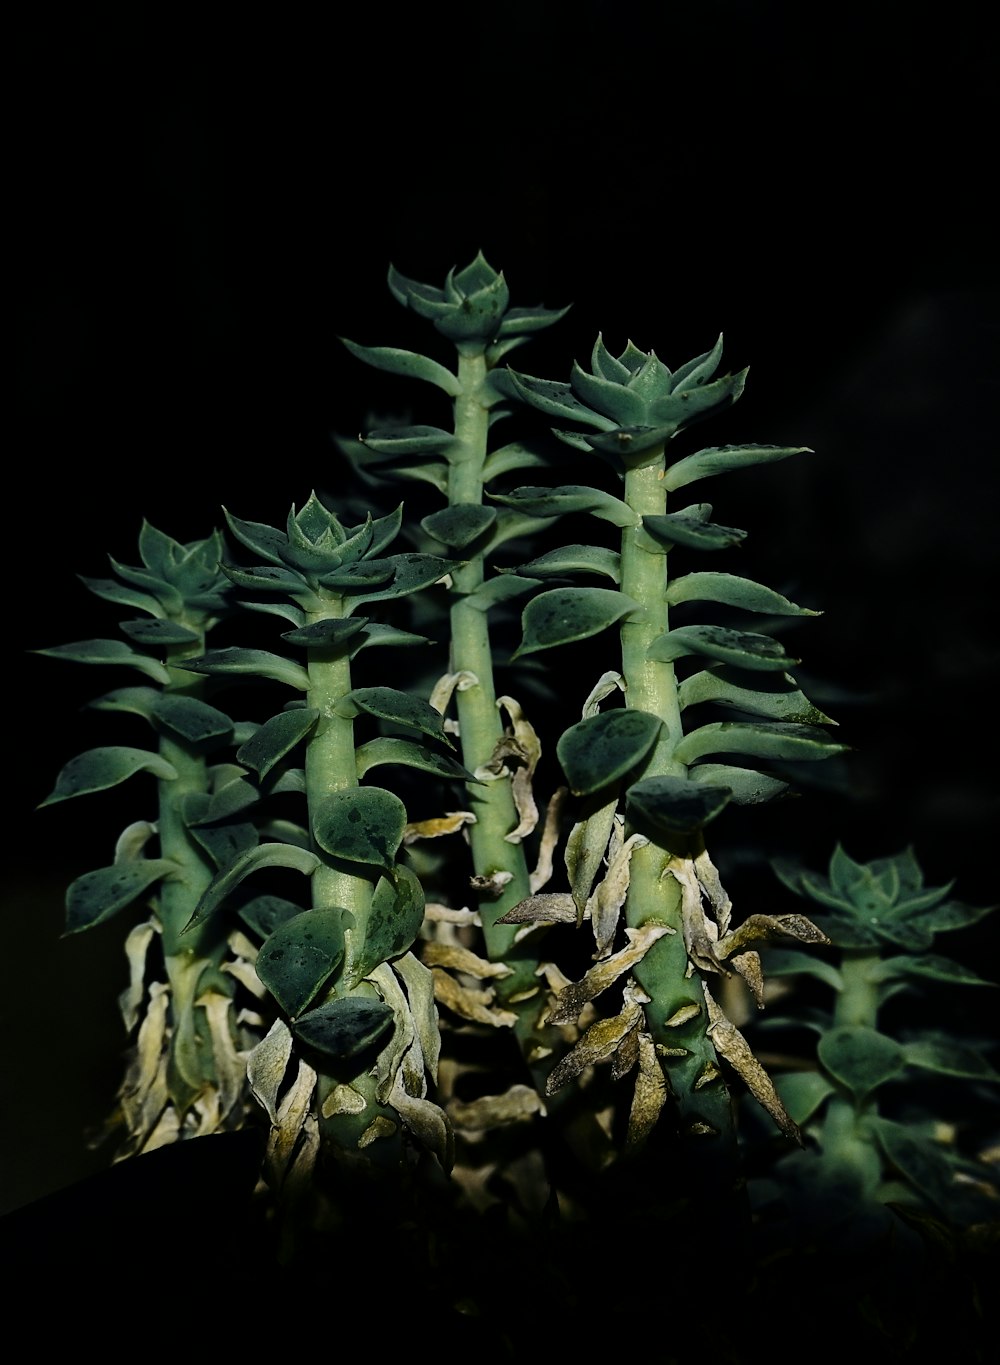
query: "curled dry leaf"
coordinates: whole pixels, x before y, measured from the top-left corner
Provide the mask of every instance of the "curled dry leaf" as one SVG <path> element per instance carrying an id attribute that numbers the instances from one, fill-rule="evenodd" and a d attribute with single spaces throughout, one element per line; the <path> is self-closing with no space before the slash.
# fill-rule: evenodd
<path id="1" fill-rule="evenodd" d="M 536 893 L 551 880 L 554 868 L 554 854 L 557 847 L 562 809 L 568 796 L 568 788 L 562 785 L 553 794 L 547 807 L 534 871 L 530 874 L 529 883 L 532 893 Z"/>
<path id="2" fill-rule="evenodd" d="M 490 988 L 480 991 L 463 987 L 442 968 L 434 967 L 433 972 L 435 999 L 454 1013 L 473 1022 L 479 1022 L 495 1027 L 512 1027 L 517 1021 L 517 1015 L 510 1011 L 502 1010 L 492 1005 L 496 993 Z"/>
<path id="3" fill-rule="evenodd" d="M 506 924 L 563 923 L 571 924 L 576 922 L 576 907 L 572 896 L 567 893 L 539 893 L 530 896 L 519 902 L 497 920 L 497 923 Z"/>
<path id="4" fill-rule="evenodd" d="M 453 1098 L 446 1107 L 448 1115 L 455 1126 L 464 1130 L 490 1130 L 528 1119 L 535 1114 L 546 1113 L 544 1102 L 534 1087 L 522 1084 L 515 1084 L 502 1094 L 481 1096 L 471 1102 L 463 1102 Z"/>
<path id="5" fill-rule="evenodd" d="M 443 816 L 405 824 L 403 836 L 403 845 L 409 845 L 419 840 L 440 837 L 456 833 L 466 825 L 476 823 L 476 815 L 467 811 L 448 812 Z"/>
<path id="6" fill-rule="evenodd" d="M 630 1111 L 626 1140 L 628 1147 L 635 1147 L 646 1139 L 658 1120 L 668 1096 L 668 1083 L 661 1066 L 651 1036 L 643 1030 L 637 1030 L 635 1035 L 637 1042 L 638 1068 L 632 1105 Z"/>
<path id="7" fill-rule="evenodd" d="M 710 1023 L 707 1031 L 717 1052 L 739 1075 L 752 1095 L 773 1118 L 781 1131 L 803 1146 L 804 1142 L 798 1126 L 787 1112 L 771 1080 L 739 1030 L 729 1021 L 715 1001 L 707 986 L 704 982 L 703 987 Z"/>
<path id="8" fill-rule="evenodd" d="M 427 941 L 422 948 L 422 960 L 426 967 L 441 967 L 480 979 L 501 978 L 511 975 L 512 969 L 503 962 L 492 962 L 459 945 L 435 941 Z"/>
<path id="9" fill-rule="evenodd" d="M 644 1011 L 638 994 L 627 986 L 623 992 L 624 1001 L 623 1008 L 617 1015 L 607 1019 L 599 1019 L 588 1029 L 571 1050 L 553 1069 L 546 1081 L 546 1094 L 551 1095 L 581 1074 L 586 1068 L 608 1060 L 613 1056 L 629 1033 L 638 1028 L 644 1018 Z"/>
<path id="10" fill-rule="evenodd" d="M 643 958 L 653 943 L 664 936 L 676 932 L 668 926 L 649 922 L 638 928 L 629 928 L 625 931 L 629 941 L 628 945 L 617 953 L 599 962 L 589 969 L 579 982 L 570 983 L 559 992 L 549 1009 L 547 1023 L 560 1024 L 575 1020 L 585 1004 L 594 999 L 632 968 Z"/>
<path id="11" fill-rule="evenodd" d="M 618 846 L 614 847 L 606 874 L 589 899 L 588 905 L 596 943 L 595 957 L 605 957 L 609 951 L 617 929 L 621 908 L 625 901 L 630 881 L 630 863 L 633 849 L 649 844 L 649 839 L 639 834 L 633 834 Z"/>

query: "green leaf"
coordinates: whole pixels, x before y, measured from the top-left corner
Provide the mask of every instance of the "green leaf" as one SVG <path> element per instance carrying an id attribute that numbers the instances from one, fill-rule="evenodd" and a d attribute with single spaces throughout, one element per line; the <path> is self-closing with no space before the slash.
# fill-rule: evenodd
<path id="1" fill-rule="evenodd" d="M 358 929 L 349 929 L 347 935 L 348 959 L 344 971 L 344 989 L 350 989 L 382 963 L 397 957 L 408 950 L 416 939 L 423 922 L 425 899 L 420 881 L 409 868 L 399 865 L 392 868 L 387 876 L 380 877 L 360 934 Z"/>
<path id="2" fill-rule="evenodd" d="M 777 759 L 823 759 L 844 751 L 848 747 L 835 742 L 819 727 L 778 722 L 744 722 L 726 721 L 707 724 L 684 736 L 674 749 L 674 757 L 680 762 L 689 764 L 708 754 L 733 752 L 750 756 Z"/>
<path id="3" fill-rule="evenodd" d="M 435 455 L 444 454 L 461 443 L 454 434 L 425 424 L 390 429 L 383 432 L 372 432 L 362 438 L 364 446 L 379 455 L 391 458 L 408 455 Z"/>
<path id="4" fill-rule="evenodd" d="M 978 975 L 962 964 L 940 955 L 927 953 L 917 956 L 899 954 L 884 960 L 877 972 L 878 979 L 885 980 L 910 977 L 927 978 L 959 984 L 996 986 L 998 983 Z"/>
<path id="5" fill-rule="evenodd" d="M 197 632 L 172 621 L 162 619 L 119 621 L 119 627 L 128 638 L 139 644 L 159 649 L 174 645 L 198 643 L 201 638 Z"/>
<path id="6" fill-rule="evenodd" d="M 136 651 L 123 641 L 117 640 L 91 639 L 65 645 L 36 650 L 31 652 L 44 656 L 89 664 L 100 664 L 133 667 L 162 685 L 170 683 L 170 674 L 166 667 L 157 660 Z"/>
<path id="7" fill-rule="evenodd" d="M 185 932 L 206 920 L 217 912 L 224 901 L 243 880 L 254 872 L 269 868 L 289 868 L 310 877 L 321 861 L 316 854 L 295 845 L 276 842 L 266 842 L 246 851 L 235 859 L 233 863 L 219 871 L 201 897 L 185 928 Z"/>
<path id="8" fill-rule="evenodd" d="M 800 1071 L 781 1074 L 775 1078 L 774 1084 L 786 1111 L 795 1123 L 802 1127 L 816 1113 L 827 1098 L 836 1091 L 827 1078 L 817 1071 Z"/>
<path id="9" fill-rule="evenodd" d="M 843 987 L 843 979 L 840 972 L 833 964 L 826 960 L 799 950 L 774 947 L 766 945 L 762 952 L 766 976 L 807 975 L 822 981 L 838 993 Z"/>
<path id="10" fill-rule="evenodd" d="M 381 1001 L 364 998 L 339 998 L 327 1002 L 303 1015 L 292 1023 L 292 1032 L 306 1045 L 336 1060 L 346 1061 L 358 1056 L 379 1040 L 391 1026 L 394 1018 L 392 1008 Z"/>
<path id="11" fill-rule="evenodd" d="M 818 1058 L 830 1075 L 848 1089 L 859 1103 L 863 1102 L 873 1091 L 902 1072 L 907 1062 L 902 1048 L 898 1043 L 873 1029 L 858 1025 L 846 1025 L 833 1028 L 820 1038 L 817 1049 Z"/>
<path id="12" fill-rule="evenodd" d="M 500 603 L 513 600 L 540 585 L 541 579 L 524 577 L 511 572 L 504 571 L 480 584 L 474 591 L 462 597 L 464 604 L 474 609 L 485 613 Z"/>
<path id="13" fill-rule="evenodd" d="M 1000 1075 L 983 1055 L 975 1049 L 945 1040 L 926 1039 L 904 1042 L 902 1050 L 907 1064 L 942 1074 L 981 1081 L 1000 1082 Z"/>
<path id="14" fill-rule="evenodd" d="M 350 610 L 358 603 L 398 598 L 415 592 L 437 583 L 455 568 L 460 566 L 460 561 L 442 559 L 436 556 L 414 553 L 406 553 L 388 557 L 394 569 L 392 583 L 386 588 L 372 592 L 344 592 L 343 597 Z"/>
<path id="15" fill-rule="evenodd" d="M 723 666 L 700 671 L 683 680 L 678 687 L 678 699 L 682 710 L 701 703 L 709 703 L 778 721 L 810 725 L 835 725 L 833 721 L 811 703 L 798 688 L 792 676 L 787 673 L 770 672 L 757 676 L 752 687 L 746 685 L 739 674 Z"/>
<path id="16" fill-rule="evenodd" d="M 274 895 L 265 894 L 254 898 L 239 908 L 238 915 L 248 927 L 262 938 L 268 938 L 278 927 L 302 912 L 302 906 L 284 898 Z"/>
<path id="17" fill-rule="evenodd" d="M 324 650 L 337 649 L 356 638 L 369 623 L 364 617 L 353 618 L 325 618 L 282 634 L 282 638 L 291 644 L 309 649 Z"/>
<path id="18" fill-rule="evenodd" d="M 504 495 L 489 494 L 491 499 L 523 513 L 542 518 L 552 518 L 575 513 L 589 513 L 620 528 L 637 524 L 639 519 L 627 503 L 601 490 L 582 485 L 566 485 L 554 488 L 524 487 Z"/>
<path id="19" fill-rule="evenodd" d="M 293 1018 L 303 1012 L 315 999 L 343 959 L 345 950 L 343 911 L 337 907 L 303 911 L 279 925 L 261 946 L 255 964 L 257 974 L 285 1012 Z"/>
<path id="20" fill-rule="evenodd" d="M 698 654 L 740 667 L 755 670 L 784 670 L 799 664 L 799 660 L 786 655 L 780 643 L 769 636 L 743 632 L 712 625 L 691 625 L 674 629 L 654 638 L 646 655 L 652 660 L 666 662 L 692 654 Z"/>
<path id="21" fill-rule="evenodd" d="M 157 753 L 129 746 L 106 746 L 90 750 L 71 759 L 59 772 L 53 791 L 40 804 L 39 809 L 73 797 L 111 788 L 144 771 L 149 772 L 159 779 L 171 781 L 178 777 L 177 769 Z"/>
<path id="22" fill-rule="evenodd" d="M 889 1163 L 907 1182 L 926 1196 L 942 1211 L 948 1210 L 954 1201 L 954 1170 L 946 1153 L 938 1144 L 902 1124 L 873 1115 L 868 1124 Z"/>
<path id="23" fill-rule="evenodd" d="M 173 693 L 158 693 L 152 708 L 153 716 L 163 729 L 192 745 L 197 746 L 230 738 L 233 733 L 233 721 L 221 711 L 197 698 Z"/>
<path id="24" fill-rule="evenodd" d="M 258 728 L 253 736 L 238 749 L 236 756 L 238 762 L 255 772 L 262 779 L 304 739 L 314 727 L 320 715 L 318 710 L 307 707 L 297 707 L 276 714 Z"/>
<path id="25" fill-rule="evenodd" d="M 549 416 L 575 421 L 601 429 L 607 430 L 616 425 L 613 421 L 595 412 L 576 397 L 569 383 L 536 378 L 514 371 L 508 367 L 507 373 L 516 392 L 527 404 Z"/>
<path id="26" fill-rule="evenodd" d="M 427 533 L 450 548 L 460 550 L 467 547 L 492 526 L 496 519 L 496 509 L 476 504 L 457 504 L 443 509 L 423 518 L 420 524 Z"/>
<path id="27" fill-rule="evenodd" d="M 313 817 L 313 831 L 317 844 L 331 856 L 389 869 L 401 844 L 407 818 L 404 803 L 394 794 L 378 787 L 358 787 L 330 793 L 320 798 L 316 805 Z"/>
<path id="28" fill-rule="evenodd" d="M 619 708 L 602 712 L 584 719 L 566 730 L 557 742 L 557 755 L 574 795 L 591 794 L 621 778 L 644 759 L 655 743 L 663 725 L 659 717 L 639 710 Z"/>
<path id="29" fill-rule="evenodd" d="M 649 837 L 655 839 L 663 835 L 670 836 L 680 832 L 686 833 L 702 827 L 716 818 L 732 798 L 728 789 L 703 786 L 683 778 L 658 776 L 641 780 L 630 788 L 627 795 L 627 808 L 629 819 Z"/>
<path id="30" fill-rule="evenodd" d="M 664 515 L 647 515 L 642 517 L 642 527 L 654 541 L 668 549 L 677 544 L 693 549 L 707 551 L 725 549 L 738 544 L 746 538 L 747 533 L 742 530 L 711 523 L 707 519 L 711 514 L 712 509 L 709 503 L 693 505 L 677 512 Z"/>
<path id="31" fill-rule="evenodd" d="M 381 765 L 396 764 L 432 773 L 445 779 L 476 783 L 478 779 L 468 770 L 450 756 L 437 754 L 421 745 L 399 738 L 379 736 L 361 745 L 356 749 L 356 766 L 359 779 L 372 768 Z"/>
<path id="32" fill-rule="evenodd" d="M 668 606 L 691 601 L 710 601 L 754 612 L 796 616 L 819 616 L 820 612 L 798 606 L 770 588 L 751 580 L 727 573 L 695 572 L 674 579 L 668 586 L 666 595 Z"/>
<path id="33" fill-rule="evenodd" d="M 232 675 L 261 677 L 281 682 L 299 690 L 306 691 L 310 686 L 308 671 L 299 664 L 267 651 L 234 647 L 209 652 L 199 658 L 184 660 L 182 667 L 187 671 L 214 676 Z"/>
<path id="34" fill-rule="evenodd" d="M 427 702 L 408 693 L 388 687 L 355 688 L 343 696 L 334 708 L 336 714 L 349 719 L 362 712 L 382 720 L 420 731 L 454 748 L 454 744 L 444 727 L 444 716 Z"/>
<path id="35" fill-rule="evenodd" d="M 374 622 L 367 622 L 361 635 L 352 643 L 350 654 L 352 659 L 365 648 L 376 646 L 404 646 L 423 645 L 433 643 L 430 637 L 408 631 L 393 625 Z"/>
<path id="36" fill-rule="evenodd" d="M 186 799 L 182 806 L 191 836 L 208 854 L 216 869 L 227 867 L 238 857 L 258 844 L 259 840 L 256 828 L 252 822 L 231 820 L 217 824 L 200 823 L 206 815 L 209 803 L 204 794 L 198 793 Z"/>
<path id="37" fill-rule="evenodd" d="M 132 587 L 120 583 L 113 579 L 96 578 L 78 575 L 79 580 L 95 595 L 118 606 L 123 606 L 147 612 L 154 616 L 162 616 L 163 609 L 155 595 L 139 591 Z"/>
<path id="38" fill-rule="evenodd" d="M 518 572 L 542 578 L 552 575 L 559 576 L 583 572 L 604 575 L 616 583 L 620 582 L 620 554 L 610 549 L 582 544 L 573 544 L 546 553 L 518 567 Z"/>
<path id="39" fill-rule="evenodd" d="M 615 590 L 599 588 L 558 588 L 540 594 L 528 603 L 522 615 L 522 642 L 512 655 L 513 659 L 544 649 L 590 637 L 608 628 L 639 606 L 634 600 Z"/>
<path id="40" fill-rule="evenodd" d="M 433 359 L 417 353 L 390 347 L 369 347 L 360 345 L 342 337 L 341 341 L 350 352 L 361 360 L 377 369 L 405 377 L 412 377 L 431 383 L 454 399 L 462 392 L 462 387 L 456 375 Z"/>
<path id="41" fill-rule="evenodd" d="M 809 447 L 788 448 L 774 445 L 752 445 L 748 444 L 706 448 L 681 459 L 666 470 L 664 484 L 667 491 L 672 492 L 699 479 L 711 477 L 730 470 L 747 468 L 755 465 L 781 460 L 800 453 L 813 453 Z"/>
<path id="42" fill-rule="evenodd" d="M 494 478 L 516 469 L 546 467 L 550 462 L 544 455 L 529 448 L 520 443 L 515 442 L 507 445 L 488 455 L 485 460 L 482 469 L 482 482 L 485 484 Z"/>
<path id="43" fill-rule="evenodd" d="M 135 902 L 150 886 L 166 877 L 179 874 L 180 870 L 176 863 L 165 859 L 139 859 L 120 863 L 84 874 L 69 885 L 66 896 L 66 937 L 109 919 Z"/>
<path id="44" fill-rule="evenodd" d="M 760 804 L 772 800 L 788 790 L 789 784 L 784 780 L 748 768 L 714 763 L 699 763 L 691 768 L 688 775 L 691 781 L 729 790 L 733 802 L 738 805 Z"/>

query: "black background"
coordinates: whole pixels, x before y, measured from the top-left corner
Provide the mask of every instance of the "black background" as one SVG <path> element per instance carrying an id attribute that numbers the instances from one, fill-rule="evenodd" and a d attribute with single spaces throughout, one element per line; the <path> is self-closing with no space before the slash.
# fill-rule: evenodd
<path id="1" fill-rule="evenodd" d="M 14 325 L 13 428 L 7 443 L 7 810 L 3 919 L 4 1207 L 12 1207 L 94 1168 L 80 1135 L 108 1109 L 123 1043 L 114 998 L 125 983 L 119 923 L 61 941 L 62 892 L 68 879 L 109 860 L 118 825 L 102 826 L 101 797 L 35 812 L 68 757 L 108 737 L 79 711 L 104 680 L 29 651 L 114 630 L 114 616 L 75 577 L 107 573 L 107 553 L 131 563 L 143 517 L 183 542 L 209 534 L 225 506 L 249 520 L 278 521 L 315 486 L 335 498 L 347 475 L 329 433 L 357 433 L 373 405 L 411 400 L 351 358 L 337 338 L 431 350 L 435 337 L 390 297 L 387 266 L 436 285 L 480 250 L 509 280 L 514 304 L 574 305 L 566 320 L 516 357 L 526 371 L 563 378 L 601 332 L 612 351 L 631 340 L 676 366 L 725 335 L 725 368 L 751 367 L 746 395 L 705 440 L 809 445 L 817 453 L 720 481 L 709 493 L 718 520 L 750 531 L 739 569 L 825 612 L 795 640 L 852 753 L 831 782 L 753 826 L 766 854 L 798 847 L 820 867 L 838 837 L 858 860 L 914 847 L 932 882 L 957 878 L 956 894 L 979 905 L 995 901 L 997 644 L 995 639 L 997 282 L 991 155 L 997 130 L 995 72 L 978 5 L 957 2 L 940 11 L 893 3 L 827 6 L 768 3 L 579 3 L 387 8 L 293 7 L 256 12 L 98 5 L 21 24 L 13 51 L 16 81 L 8 208 Z M 995 930 L 980 926 L 941 946 L 997 980 Z"/>

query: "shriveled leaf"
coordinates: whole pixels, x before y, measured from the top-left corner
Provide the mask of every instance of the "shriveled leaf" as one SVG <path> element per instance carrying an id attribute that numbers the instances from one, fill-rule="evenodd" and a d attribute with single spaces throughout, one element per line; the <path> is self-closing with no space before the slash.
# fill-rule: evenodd
<path id="1" fill-rule="evenodd" d="M 576 923 L 577 918 L 576 905 L 572 896 L 565 893 L 541 893 L 530 896 L 519 902 L 496 921 L 500 924 L 547 923 Z"/>
<path id="2" fill-rule="evenodd" d="M 612 1018 L 600 1019 L 591 1025 L 571 1050 L 553 1068 L 546 1080 L 545 1093 L 550 1096 L 577 1077 L 587 1068 L 609 1060 L 622 1044 L 626 1036 L 641 1025 L 643 1018 L 642 1004 L 637 1000 L 627 998 L 622 1010 Z"/>
<path id="3" fill-rule="evenodd" d="M 665 925 L 648 923 L 640 927 L 627 929 L 628 945 L 617 953 L 597 963 L 587 971 L 580 981 L 571 983 L 559 992 L 548 1011 L 547 1023 L 560 1024 L 574 1021 L 587 1003 L 596 998 L 636 965 L 659 939 L 676 931 Z"/>
<path id="4" fill-rule="evenodd" d="M 491 987 L 481 990 L 464 987 L 443 968 L 432 968 L 435 1000 L 462 1018 L 496 1027 L 512 1027 L 517 1021 L 517 1016 L 514 1012 L 494 1006 L 495 992 Z"/>
<path id="5" fill-rule="evenodd" d="M 759 1104 L 770 1114 L 781 1131 L 799 1145 L 804 1146 L 802 1135 L 797 1124 L 787 1111 L 771 1079 L 764 1068 L 754 1055 L 744 1036 L 726 1016 L 715 1001 L 707 985 L 703 983 L 704 992 L 709 1018 L 708 1036 L 719 1055 L 735 1070 Z"/>

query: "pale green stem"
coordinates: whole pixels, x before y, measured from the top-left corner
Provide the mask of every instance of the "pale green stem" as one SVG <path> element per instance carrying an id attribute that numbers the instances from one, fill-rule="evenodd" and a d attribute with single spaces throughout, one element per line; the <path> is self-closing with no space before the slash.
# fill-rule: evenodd
<path id="1" fill-rule="evenodd" d="M 310 651 L 307 662 L 309 686 L 304 700 L 320 714 L 306 747 L 305 781 L 310 830 L 314 811 L 324 796 L 358 786 L 353 719 L 337 714 L 336 707 L 352 688 L 351 665 L 347 651 Z M 312 908 L 343 909 L 364 925 L 372 902 L 373 883 L 312 844 L 320 861 L 311 878 Z M 339 1082 L 345 1080 L 368 1101 L 360 1114 L 343 1114 L 320 1119 L 321 1132 L 338 1146 L 354 1151 L 361 1135 L 378 1116 L 399 1123 L 392 1110 L 376 1102 L 372 1078 L 366 1072 L 348 1077 L 319 1073 L 318 1098 L 320 1107 Z M 398 1158 L 398 1145 L 379 1138 L 366 1152 L 377 1161 L 384 1157 L 391 1166 Z M 307 613 L 307 624 L 342 616 L 339 599 L 332 598 L 325 610 Z M 367 998 L 378 998 L 375 989 L 363 981 L 351 993 Z"/>
<path id="2" fill-rule="evenodd" d="M 501 872 L 511 877 L 497 897 L 482 898 L 479 907 L 488 953 L 495 960 L 506 959 L 515 972 L 498 986 L 502 1000 L 537 986 L 534 960 L 510 955 L 517 928 L 496 924 L 496 920 L 531 893 L 523 846 L 506 838 L 519 824 L 510 781 L 505 777 L 468 788 L 468 798 L 477 822 L 468 828 L 475 875 L 486 878 Z M 456 598 L 451 610 L 451 670 L 473 674 L 478 683 L 455 693 L 463 762 L 473 772 L 489 763 L 504 730 L 496 702 L 492 653 L 487 614 L 469 605 L 466 599 L 485 579 L 482 552 L 472 554 L 467 563 L 453 573 Z M 489 413 L 481 398 L 488 369 L 484 355 L 459 355 L 458 376 L 462 390 L 454 402 L 454 430 L 460 444 L 450 455 L 448 494 L 450 506 L 482 504 L 483 466 L 488 450 Z"/>
<path id="3" fill-rule="evenodd" d="M 691 856 L 699 850 L 681 836 L 637 848 L 632 855 L 626 910 L 626 922 L 635 928 L 653 919 L 676 931 L 659 939 L 634 970 L 635 978 L 650 997 L 645 1013 L 655 1042 L 671 1049 L 685 1049 L 682 1057 L 666 1055 L 664 1059 L 684 1132 L 717 1134 L 724 1149 L 735 1149 L 735 1129 L 732 1103 L 718 1067 L 716 1052 L 707 1033 L 707 1013 L 699 973 L 688 974 L 688 959 L 682 931 L 680 885 L 667 869 L 673 857 Z M 683 777 L 687 769 L 672 756 L 682 733 L 674 664 L 649 659 L 651 641 L 668 629 L 666 555 L 641 531 L 641 524 L 623 531 L 621 557 L 621 592 L 641 605 L 641 609 L 622 624 L 621 639 L 626 705 L 657 716 L 664 722 L 657 742 L 642 770 L 641 777 L 668 776 Z M 664 462 L 662 458 L 626 473 L 625 500 L 638 517 L 665 514 Z M 679 1010 L 689 1014 L 692 1006 L 698 1011 L 686 1022 L 670 1025 Z"/>
<path id="4" fill-rule="evenodd" d="M 862 1120 L 877 1108 L 874 1096 L 858 1102 L 847 1090 L 840 1089 L 830 1098 L 824 1111 L 820 1141 L 824 1161 L 841 1168 L 852 1182 L 857 1182 L 867 1188 L 874 1188 L 879 1181 L 881 1162 L 872 1141 L 863 1131 Z M 840 966 L 841 987 L 837 994 L 833 1022 L 834 1026 L 877 1028 L 879 986 L 876 971 L 881 961 L 879 953 L 862 950 L 843 950 Z"/>

